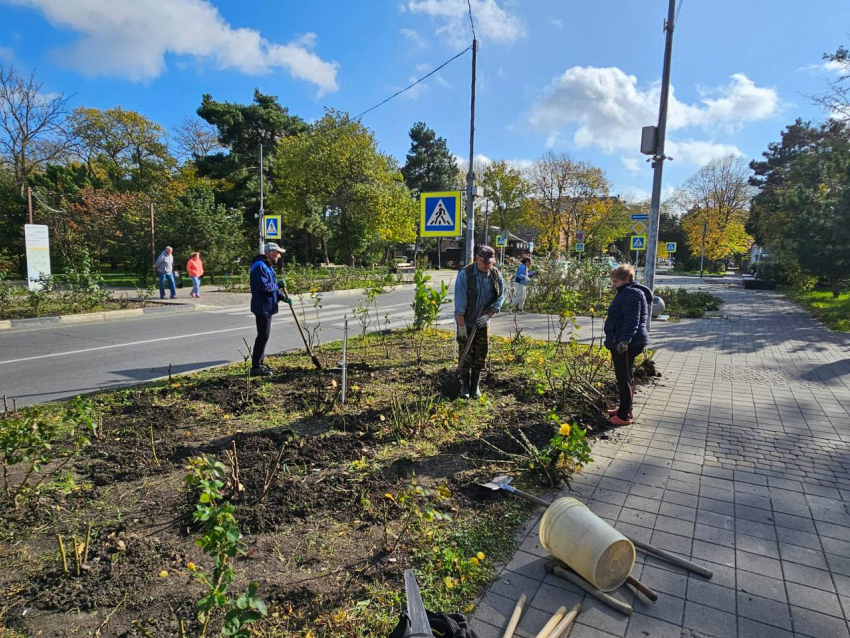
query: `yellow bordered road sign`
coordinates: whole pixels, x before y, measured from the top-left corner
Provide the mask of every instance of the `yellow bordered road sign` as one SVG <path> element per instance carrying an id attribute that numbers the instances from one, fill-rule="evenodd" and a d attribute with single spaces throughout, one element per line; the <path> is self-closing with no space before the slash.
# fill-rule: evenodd
<path id="1" fill-rule="evenodd" d="M 630 243 L 630 250 L 635 251 L 640 251 L 646 249 L 646 239 L 647 239 L 645 235 L 632 235 Z"/>
<path id="2" fill-rule="evenodd" d="M 281 215 L 266 215 L 263 219 L 264 237 L 267 239 L 282 239 L 281 219 Z"/>
<path id="3" fill-rule="evenodd" d="M 421 217 L 420 224 L 420 237 L 436 237 L 459 236 L 461 232 L 461 195 L 460 191 L 421 193 L 420 198 Z"/>

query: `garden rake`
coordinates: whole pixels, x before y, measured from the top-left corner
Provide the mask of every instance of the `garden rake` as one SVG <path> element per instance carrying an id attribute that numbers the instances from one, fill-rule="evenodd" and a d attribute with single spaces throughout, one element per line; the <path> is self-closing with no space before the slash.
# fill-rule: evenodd
<path id="1" fill-rule="evenodd" d="M 471 332 L 468 337 L 466 345 L 461 355 L 456 369 L 446 381 L 443 387 L 443 393 L 450 398 L 454 399 L 458 397 L 462 386 L 462 382 L 461 378 L 462 368 L 471 347 L 474 338 L 478 328 L 474 325 Z"/>
<path id="2" fill-rule="evenodd" d="M 307 339 L 293 305 L 292 304 L 288 304 L 292 313 L 296 325 L 298 329 L 307 351 L 316 369 L 321 370 L 322 366 L 318 358 L 314 353 Z M 291 300 L 291 298 L 284 283 L 281 287 L 287 298 Z"/>

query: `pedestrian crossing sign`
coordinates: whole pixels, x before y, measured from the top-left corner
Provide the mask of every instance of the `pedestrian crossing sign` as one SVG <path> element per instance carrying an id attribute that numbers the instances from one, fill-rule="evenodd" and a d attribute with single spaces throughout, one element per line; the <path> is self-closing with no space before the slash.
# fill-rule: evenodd
<path id="1" fill-rule="evenodd" d="M 585 243 L 583 242 L 577 242 L 575 246 L 577 252 L 584 252 L 585 248 Z"/>
<path id="2" fill-rule="evenodd" d="M 631 235 L 630 250 L 635 251 L 640 251 L 646 249 L 646 235 Z"/>
<path id="3" fill-rule="evenodd" d="M 666 242 L 666 249 L 668 253 L 675 253 L 677 249 L 677 242 Z"/>
<path id="4" fill-rule="evenodd" d="M 282 239 L 281 230 L 281 215 L 263 216 L 263 226 L 265 239 Z"/>
<path id="5" fill-rule="evenodd" d="M 422 193 L 420 197 L 421 217 L 420 236 L 425 237 L 436 237 L 457 236 L 461 235 L 461 191 L 446 192 Z"/>
<path id="6" fill-rule="evenodd" d="M 507 245 L 507 238 L 503 235 L 498 235 L 496 238 L 496 247 L 501 248 L 505 248 Z"/>

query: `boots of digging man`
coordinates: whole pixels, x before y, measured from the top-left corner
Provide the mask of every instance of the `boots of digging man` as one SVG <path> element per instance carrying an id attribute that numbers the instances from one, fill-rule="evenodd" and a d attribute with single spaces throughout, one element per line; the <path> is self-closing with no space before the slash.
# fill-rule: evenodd
<path id="1" fill-rule="evenodd" d="M 482 395 L 479 383 L 481 374 L 481 370 L 477 369 L 472 369 L 471 371 L 470 394 L 469 392 L 470 397 L 475 398 L 480 398 Z"/>
<path id="2" fill-rule="evenodd" d="M 461 373 L 462 385 L 459 396 L 464 399 L 470 399 L 470 381 L 469 383 L 470 374 L 468 370 L 462 370 Z"/>

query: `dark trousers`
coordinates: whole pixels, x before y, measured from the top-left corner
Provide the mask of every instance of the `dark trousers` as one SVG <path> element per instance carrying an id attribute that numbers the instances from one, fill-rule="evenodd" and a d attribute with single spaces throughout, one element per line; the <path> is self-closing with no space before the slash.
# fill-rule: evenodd
<path id="1" fill-rule="evenodd" d="M 265 355 L 265 350 L 269 339 L 273 315 L 255 315 L 256 320 L 257 334 L 252 352 L 252 366 L 255 368 L 260 367 L 263 363 Z"/>
<path id="2" fill-rule="evenodd" d="M 617 414 L 618 417 L 624 420 L 629 420 L 633 408 L 634 386 L 633 370 L 635 360 L 642 352 L 645 346 L 634 346 L 630 345 L 628 350 L 622 354 L 618 354 L 615 348 L 611 350 L 613 364 L 615 372 L 619 395 L 620 402 Z"/>

